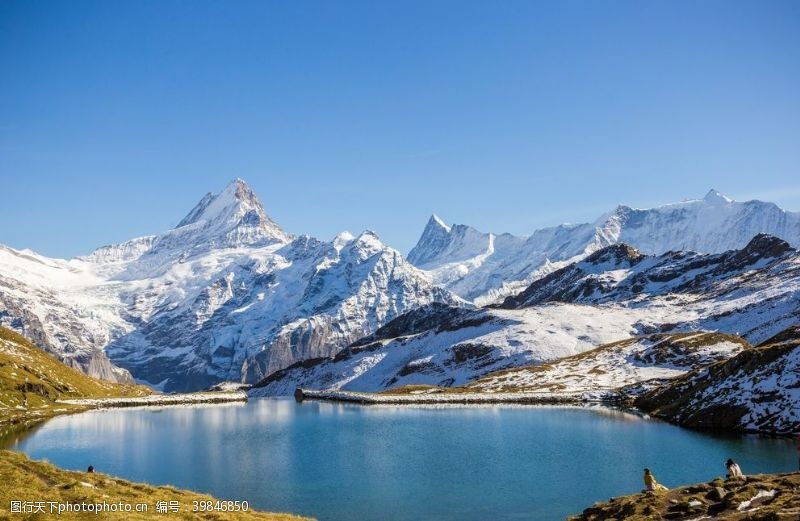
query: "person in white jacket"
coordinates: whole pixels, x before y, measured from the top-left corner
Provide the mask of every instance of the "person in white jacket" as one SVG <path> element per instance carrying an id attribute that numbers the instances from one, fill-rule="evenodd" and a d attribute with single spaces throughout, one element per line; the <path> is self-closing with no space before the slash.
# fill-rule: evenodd
<path id="1" fill-rule="evenodd" d="M 726 463 L 726 467 L 728 471 L 727 478 L 743 478 L 744 476 L 738 464 L 732 459 L 728 459 Z"/>

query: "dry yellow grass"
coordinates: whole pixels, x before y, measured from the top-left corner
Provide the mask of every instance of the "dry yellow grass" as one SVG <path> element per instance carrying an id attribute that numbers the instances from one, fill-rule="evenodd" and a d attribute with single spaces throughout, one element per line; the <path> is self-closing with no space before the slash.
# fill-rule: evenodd
<path id="1" fill-rule="evenodd" d="M 86 408 L 55 403 L 57 399 L 118 397 L 127 396 L 142 396 L 153 393 L 148 387 L 137 385 L 124 385 L 95 379 L 65 365 L 54 357 L 43 351 L 22 336 L 6 328 L 0 327 L 0 432 L 9 428 L 9 426 L 28 425 L 56 415 L 82 411 Z"/>
<path id="2" fill-rule="evenodd" d="M 65 471 L 48 463 L 29 460 L 25 455 L 9 451 L 0 451 L 0 475 L 2 482 L 0 489 L 0 520 L 21 519 L 43 519 L 54 518 L 68 520 L 96 519 L 125 520 L 179 519 L 184 520 L 233 520 L 298 521 L 309 519 L 287 514 L 264 513 L 250 510 L 246 512 L 193 512 L 193 501 L 209 501 L 216 503 L 216 499 L 209 496 L 167 486 L 158 487 L 130 482 L 99 473 L 92 473 Z M 50 506 L 48 502 L 77 504 L 86 503 L 129 504 L 133 510 L 137 504 L 148 505 L 148 512 L 105 512 L 99 516 L 94 513 L 76 512 L 50 513 Z M 45 514 L 11 514 L 11 501 L 44 502 Z M 157 514 L 156 510 L 157 502 L 177 501 L 181 507 L 179 513 Z"/>

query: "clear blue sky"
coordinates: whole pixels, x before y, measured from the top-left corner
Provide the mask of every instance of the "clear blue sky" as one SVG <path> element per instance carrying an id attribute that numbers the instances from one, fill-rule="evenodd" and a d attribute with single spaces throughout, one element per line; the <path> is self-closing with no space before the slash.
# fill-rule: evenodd
<path id="1" fill-rule="evenodd" d="M 97 246 L 172 228 L 206 191 L 217 191 L 237 175 L 252 184 L 272 217 L 288 231 L 329 239 L 342 230 L 375 229 L 387 243 L 406 252 L 415 242 L 430 213 L 486 230 L 526 234 L 541 226 L 591 220 L 621 202 L 642 207 L 702 196 L 711 186 L 737 199 L 763 198 L 800 211 L 800 2 L 738 1 L 377 1 L 217 1 L 0 1 L 0 243 L 60 257 L 84 253 Z"/>

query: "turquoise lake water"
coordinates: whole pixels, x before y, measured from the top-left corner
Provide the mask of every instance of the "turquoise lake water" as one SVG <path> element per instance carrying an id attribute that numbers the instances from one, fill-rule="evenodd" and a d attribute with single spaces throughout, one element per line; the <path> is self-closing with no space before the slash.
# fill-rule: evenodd
<path id="1" fill-rule="evenodd" d="M 723 463 L 730 456 L 739 462 L 745 473 L 791 471 L 798 465 L 792 441 L 749 436 L 719 437 L 699 433 L 611 409 L 520 406 L 486 406 L 441 408 L 364 406 L 316 402 L 297 403 L 290 399 L 256 399 L 244 404 L 151 409 L 116 409 L 55 418 L 31 431 L 3 440 L 2 445 L 70 469 L 81 470 L 92 464 L 100 471 L 132 480 L 188 488 L 232 500 L 247 500 L 252 508 L 299 513 L 326 521 L 417 521 L 554 520 L 579 511 L 596 501 L 641 490 L 642 467 L 651 467 L 659 480 L 670 487 L 714 478 L 725 473 Z"/>

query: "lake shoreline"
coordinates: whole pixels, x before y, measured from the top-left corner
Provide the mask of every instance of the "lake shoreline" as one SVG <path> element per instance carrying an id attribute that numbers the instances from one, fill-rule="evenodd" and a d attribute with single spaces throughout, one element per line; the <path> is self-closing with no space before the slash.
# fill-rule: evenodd
<path id="1" fill-rule="evenodd" d="M 665 422 L 689 430 L 713 434 L 734 435 L 757 435 L 778 438 L 793 438 L 796 434 L 761 430 L 713 428 L 700 428 L 683 425 L 641 409 L 631 406 L 631 401 L 608 393 L 576 393 L 566 394 L 514 392 L 488 393 L 421 392 L 396 394 L 333 390 L 319 390 L 296 388 L 294 395 L 296 401 L 310 400 L 369 405 L 486 405 L 496 404 L 588 406 L 603 406 L 617 409 L 635 415 Z"/>
<path id="2" fill-rule="evenodd" d="M 0 420 L 0 433 L 13 429 L 27 429 L 58 416 L 76 414 L 89 411 L 116 408 L 155 407 L 206 404 L 218 404 L 242 402 L 247 402 L 249 398 L 245 392 L 240 391 L 230 392 L 207 392 L 175 394 L 171 395 L 155 394 L 140 396 L 97 398 L 65 399 L 58 399 L 52 402 L 52 406 L 35 408 L 19 409 L 9 409 L 9 414 Z"/>
<path id="3" fill-rule="evenodd" d="M 96 409 L 113 408 L 160 406 L 167 406 L 201 404 L 209 404 L 239 402 L 244 402 L 248 401 L 247 393 L 240 391 L 224 392 L 204 392 L 173 394 L 155 394 L 138 397 L 92 398 L 57 400 L 56 403 L 61 404 L 84 406 Z"/>
<path id="4" fill-rule="evenodd" d="M 333 390 L 316 390 L 297 388 L 294 394 L 295 400 L 302 401 L 308 399 L 341 402 L 357 403 L 366 405 L 375 404 L 391 404 L 395 405 L 410 404 L 487 404 L 498 403 L 542 405 L 563 404 L 591 404 L 614 405 L 619 402 L 611 400 L 590 400 L 583 398 L 580 393 L 573 394 L 555 395 L 548 393 L 412 393 L 405 394 L 377 393 Z"/>

